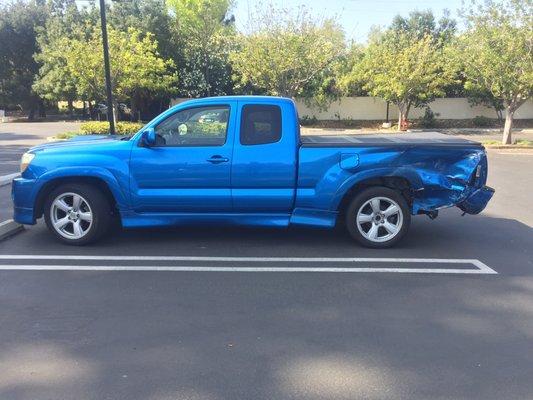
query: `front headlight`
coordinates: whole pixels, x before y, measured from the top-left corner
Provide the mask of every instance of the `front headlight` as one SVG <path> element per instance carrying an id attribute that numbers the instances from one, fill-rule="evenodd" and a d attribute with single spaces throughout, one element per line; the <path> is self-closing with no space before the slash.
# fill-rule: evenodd
<path id="1" fill-rule="evenodd" d="M 27 168 L 33 159 L 34 159 L 35 155 L 31 153 L 24 153 L 21 159 L 20 170 L 22 174 Z"/>

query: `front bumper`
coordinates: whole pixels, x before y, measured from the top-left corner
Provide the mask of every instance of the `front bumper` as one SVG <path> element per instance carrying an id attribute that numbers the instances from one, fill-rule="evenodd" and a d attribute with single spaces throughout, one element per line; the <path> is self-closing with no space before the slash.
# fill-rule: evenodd
<path id="1" fill-rule="evenodd" d="M 456 206 L 466 213 L 471 214 L 478 214 L 485 209 L 486 206 L 494 194 L 495 190 L 492 188 L 487 186 L 483 186 L 475 190 L 463 201 Z"/>
<path id="2" fill-rule="evenodd" d="M 14 212 L 13 219 L 19 223 L 32 225 L 36 223 L 34 212 L 36 181 L 33 179 L 17 178 L 13 180 L 11 194 L 14 206 Z"/>

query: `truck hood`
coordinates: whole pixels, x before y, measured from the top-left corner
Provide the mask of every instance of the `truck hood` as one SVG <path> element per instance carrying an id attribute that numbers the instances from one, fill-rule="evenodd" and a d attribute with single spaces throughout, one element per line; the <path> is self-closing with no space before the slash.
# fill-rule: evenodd
<path id="1" fill-rule="evenodd" d="M 69 140 L 50 142 L 32 147 L 29 151 L 31 153 L 38 153 L 38 152 L 54 150 L 61 151 L 63 150 L 68 151 L 80 148 L 94 147 L 95 148 L 104 147 L 114 143 L 127 141 L 128 137 L 116 135 L 82 135 Z"/>

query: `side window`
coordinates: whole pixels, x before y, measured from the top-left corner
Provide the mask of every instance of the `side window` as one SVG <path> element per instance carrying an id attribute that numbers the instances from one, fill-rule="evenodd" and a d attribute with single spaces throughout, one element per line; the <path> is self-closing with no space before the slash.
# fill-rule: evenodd
<path id="1" fill-rule="evenodd" d="M 281 138 L 281 110 L 279 106 L 267 105 L 245 105 L 242 109 L 242 113 L 240 131 L 240 143 L 244 145 L 255 145 L 273 143 L 278 142 Z"/>
<path id="2" fill-rule="evenodd" d="M 222 146 L 226 142 L 227 128 L 230 110 L 230 106 L 208 106 L 185 109 L 177 112 L 161 122 L 155 128 L 156 138 L 158 146 Z"/>

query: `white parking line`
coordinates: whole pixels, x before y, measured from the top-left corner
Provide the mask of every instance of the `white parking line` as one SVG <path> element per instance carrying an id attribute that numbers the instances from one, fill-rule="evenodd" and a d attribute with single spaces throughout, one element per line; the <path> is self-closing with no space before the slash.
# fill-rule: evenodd
<path id="1" fill-rule="evenodd" d="M 420 268 L 352 268 L 348 267 L 344 268 L 340 267 L 225 267 L 189 266 L 93 266 L 65 265 L 0 265 L 0 270 L 20 270 L 51 271 L 162 271 L 185 272 L 310 272 L 333 273 L 394 273 L 429 274 L 497 274 L 495 270 L 488 271 L 477 269 L 442 269 Z"/>
<path id="2" fill-rule="evenodd" d="M 230 266 L 159 266 L 133 265 L 129 266 L 111 265 L 46 265 L 28 264 L 0 265 L 0 270 L 35 270 L 102 271 L 170 271 L 181 272 L 185 271 L 208 272 L 315 272 L 348 273 L 362 272 L 369 273 L 385 272 L 390 273 L 452 274 L 497 274 L 497 272 L 477 259 L 436 259 L 414 258 L 351 258 L 329 257 L 209 257 L 187 256 L 99 256 L 77 255 L 0 255 L 0 260 L 44 260 L 67 261 L 180 261 L 241 262 L 254 263 L 258 262 L 315 263 L 350 263 L 354 264 L 369 263 L 388 263 L 396 266 L 376 267 L 340 267 L 336 266 L 328 267 L 305 266 L 299 267 L 268 267 Z M 476 268 L 470 269 L 446 268 L 404 268 L 397 265 L 406 263 L 439 264 L 471 264 Z"/>

